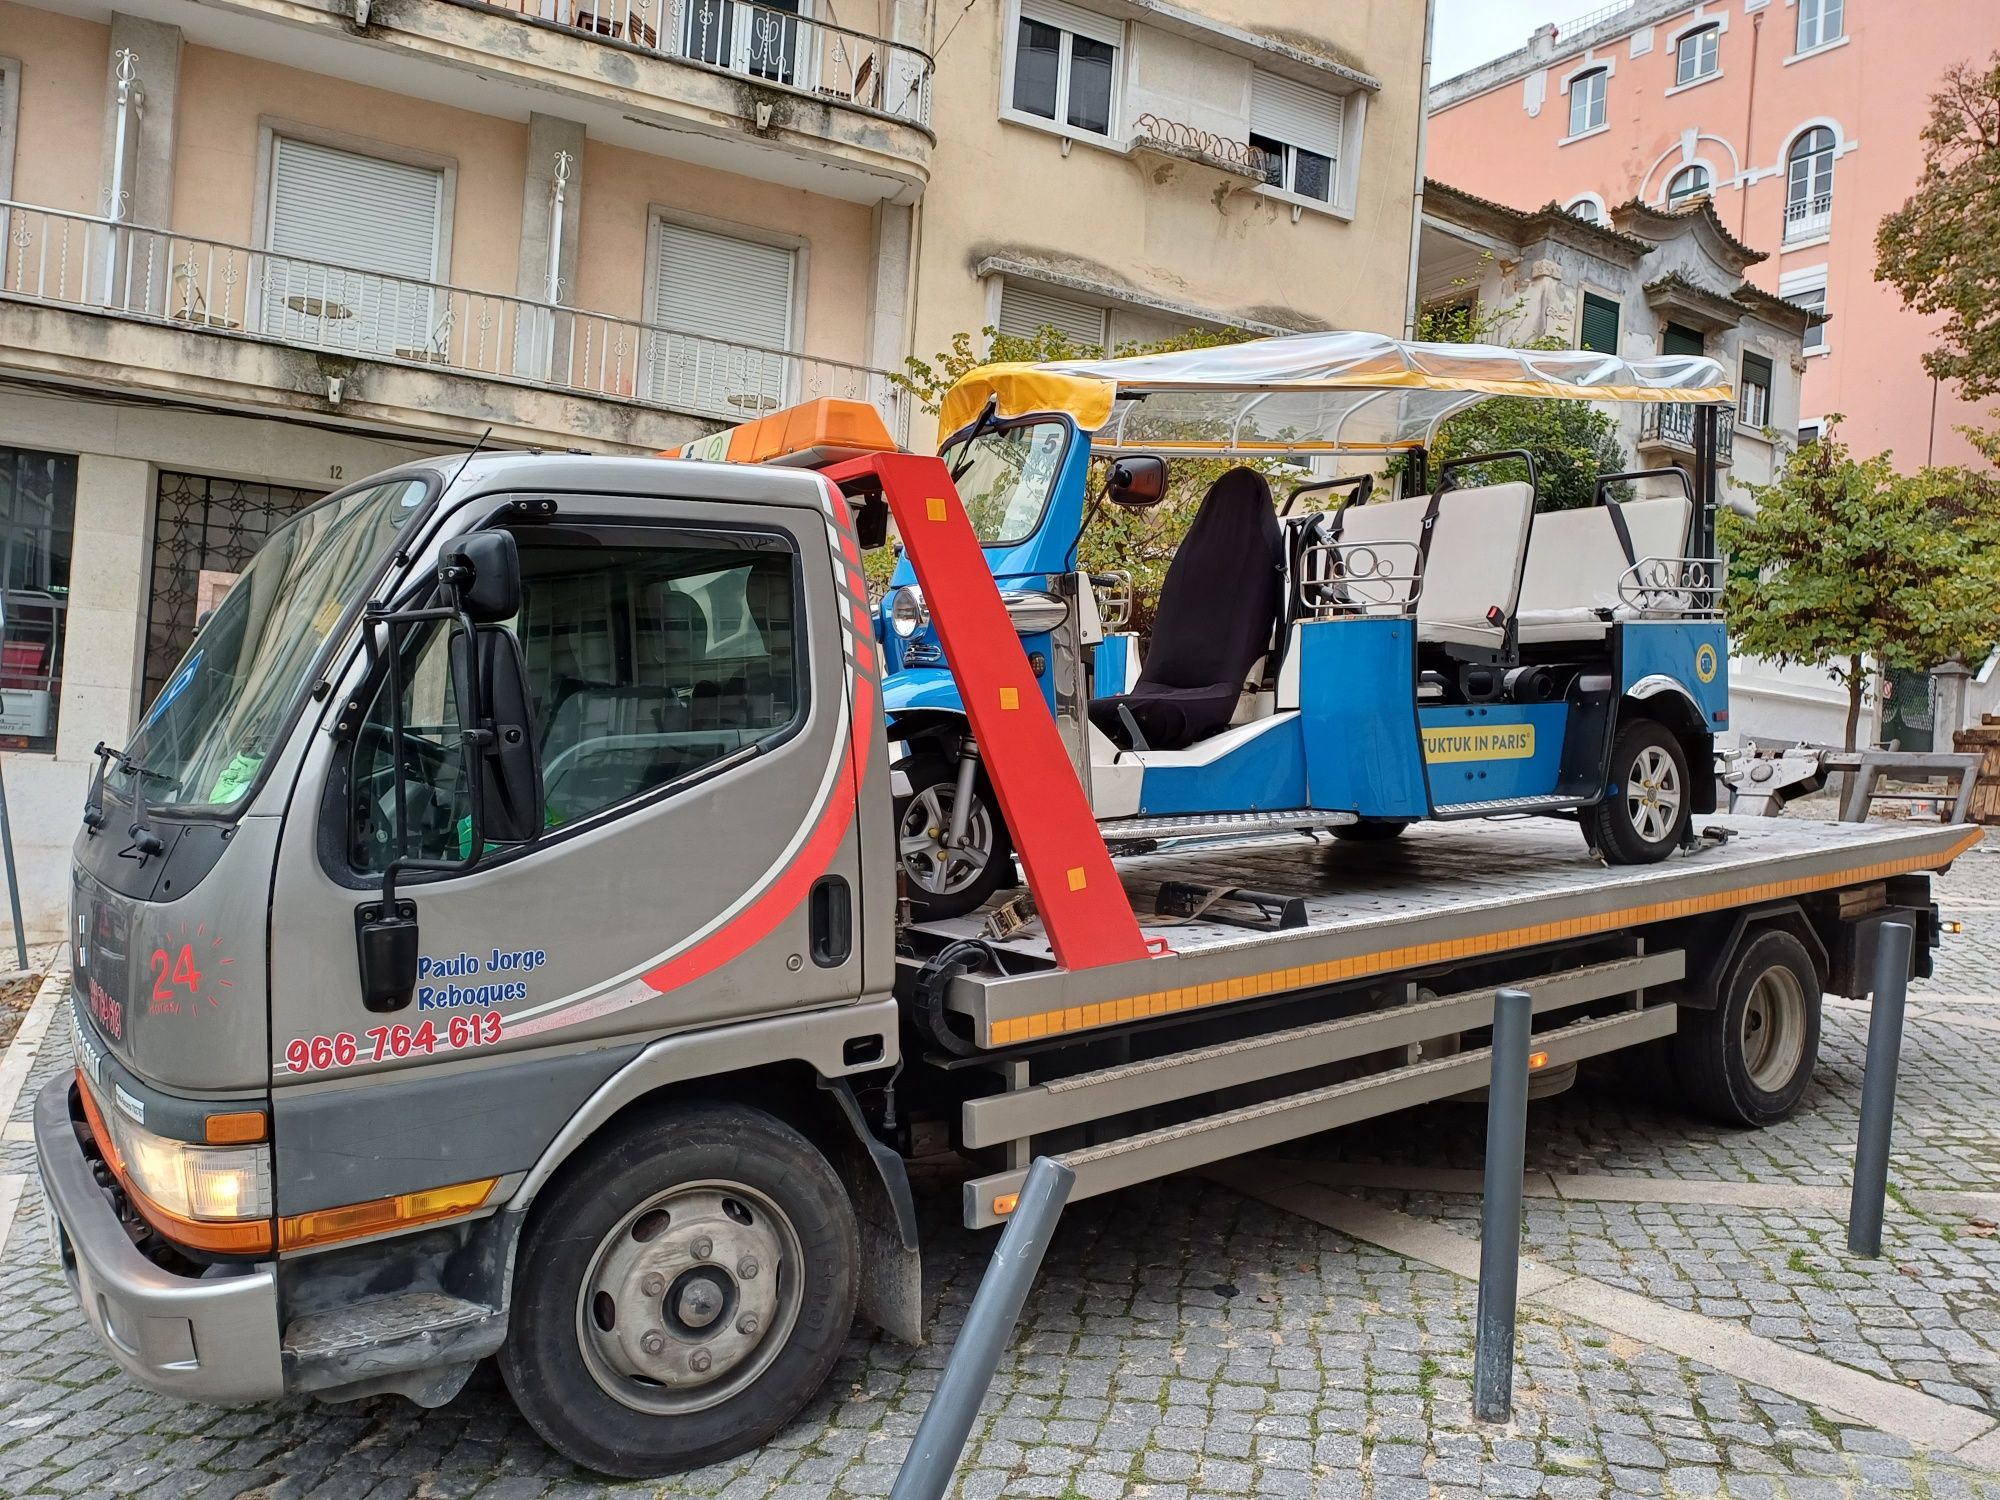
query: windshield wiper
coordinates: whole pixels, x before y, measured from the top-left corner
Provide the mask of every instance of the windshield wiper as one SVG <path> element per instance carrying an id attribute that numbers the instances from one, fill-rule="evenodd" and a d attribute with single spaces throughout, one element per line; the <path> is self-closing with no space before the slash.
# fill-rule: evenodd
<path id="1" fill-rule="evenodd" d="M 87 794 L 83 815 L 84 825 L 93 838 L 104 821 L 103 788 L 108 766 L 114 763 L 133 778 L 135 812 L 139 817 L 133 828 L 135 840 L 145 821 L 143 814 L 144 802 L 140 787 L 144 779 L 171 783 L 173 778 L 140 765 L 124 750 L 100 741 L 92 750 L 97 762 Z M 146 839 L 159 844 L 158 836 L 147 831 Z M 145 852 L 156 853 L 159 849 L 150 849 Z"/>

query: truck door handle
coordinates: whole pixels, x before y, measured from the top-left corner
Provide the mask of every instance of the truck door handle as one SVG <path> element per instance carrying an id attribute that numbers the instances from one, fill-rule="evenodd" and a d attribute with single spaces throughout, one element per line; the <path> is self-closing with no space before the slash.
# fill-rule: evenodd
<path id="1" fill-rule="evenodd" d="M 838 967 L 848 961 L 852 953 L 852 899 L 849 884 L 842 876 L 830 875 L 817 880 L 810 891 L 810 953 L 815 964 L 824 968 Z"/>

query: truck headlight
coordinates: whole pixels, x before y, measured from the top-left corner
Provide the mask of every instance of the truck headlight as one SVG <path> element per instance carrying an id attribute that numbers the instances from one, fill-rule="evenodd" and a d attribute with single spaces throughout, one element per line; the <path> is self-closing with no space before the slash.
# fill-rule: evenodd
<path id="1" fill-rule="evenodd" d="M 143 1129 L 113 1109 L 107 1120 L 115 1148 L 129 1175 L 132 1185 L 156 1206 L 179 1218 L 198 1221 L 228 1221 L 269 1218 L 273 1209 L 269 1150 L 264 1146 L 213 1147 L 169 1139 Z"/>
<path id="2" fill-rule="evenodd" d="M 890 624 L 897 636 L 907 640 L 928 624 L 929 617 L 920 588 L 913 586 L 906 586 L 897 590 L 890 602 Z"/>

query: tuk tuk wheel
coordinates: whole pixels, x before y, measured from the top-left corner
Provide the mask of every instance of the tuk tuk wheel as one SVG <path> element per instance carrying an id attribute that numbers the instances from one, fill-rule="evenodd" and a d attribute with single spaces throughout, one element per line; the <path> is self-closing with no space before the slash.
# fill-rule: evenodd
<path id="1" fill-rule="evenodd" d="M 1652 719 L 1635 717 L 1622 724 L 1615 736 L 1609 770 L 1609 788 L 1604 798 L 1588 811 L 1584 827 L 1591 844 L 1609 863 L 1626 865 L 1647 864 L 1666 859 L 1683 841 L 1693 814 L 1687 757 L 1677 738 L 1665 726 Z"/>
<path id="2" fill-rule="evenodd" d="M 751 1106 L 697 1104 L 661 1113 L 586 1145 L 537 1202 L 517 1258 L 509 1331 L 498 1358 L 503 1377 L 522 1415 L 549 1444 L 572 1461 L 607 1475 L 643 1478 L 714 1463 L 762 1446 L 790 1422 L 823 1385 L 848 1335 L 859 1295 L 859 1233 L 849 1197 L 826 1158 L 791 1126 Z"/>
<path id="3" fill-rule="evenodd" d="M 1002 884 L 1013 884 L 1013 849 L 992 788 L 982 768 L 975 772 L 962 842 L 954 846 L 949 840 L 958 776 L 957 758 L 935 753 L 916 754 L 899 764 L 911 788 L 908 796 L 897 800 L 895 811 L 899 855 L 914 916 L 920 920 L 959 916 L 981 907 Z"/>

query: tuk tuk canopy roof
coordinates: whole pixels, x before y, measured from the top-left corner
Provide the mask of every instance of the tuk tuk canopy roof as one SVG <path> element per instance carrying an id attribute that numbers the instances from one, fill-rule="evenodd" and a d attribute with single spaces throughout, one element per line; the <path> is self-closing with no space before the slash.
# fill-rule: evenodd
<path id="1" fill-rule="evenodd" d="M 1210 348 L 1118 358 L 991 364 L 969 371 L 945 394 L 940 416 L 940 432 L 953 436 L 977 420 L 991 401 L 1002 419 L 1064 411 L 1101 449 L 1199 453 L 1321 453 L 1402 449 L 1428 444 L 1444 417 L 1495 396 L 1670 403 L 1728 402 L 1733 396 L 1719 363 L 1703 356 L 1665 356 L 1631 361 L 1586 350 L 1519 350 L 1490 345 L 1404 342 L 1364 332 L 1329 332 L 1278 337 Z"/>

